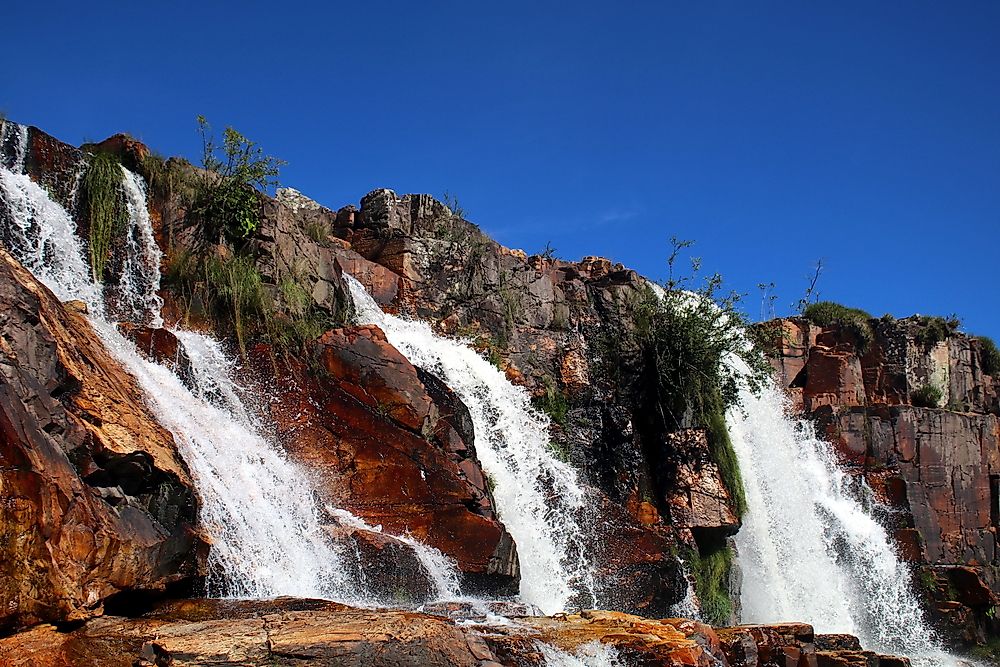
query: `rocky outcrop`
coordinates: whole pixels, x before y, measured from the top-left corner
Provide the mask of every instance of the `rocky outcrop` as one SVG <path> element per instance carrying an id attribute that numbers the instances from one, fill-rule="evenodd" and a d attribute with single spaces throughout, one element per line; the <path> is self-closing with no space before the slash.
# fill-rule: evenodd
<path id="1" fill-rule="evenodd" d="M 302 665 L 449 667 L 538 667 L 547 664 L 544 651 L 584 655 L 609 646 L 625 664 L 664 667 L 749 667 L 814 665 L 818 667 L 907 667 L 909 661 L 859 650 L 856 638 L 814 636 L 810 625 L 748 626 L 714 631 L 710 626 L 684 619 L 650 620 L 616 612 L 594 611 L 551 617 L 514 617 L 509 624 L 491 625 L 455 610 L 451 616 L 393 610 L 362 610 L 324 601 L 283 598 L 271 601 L 188 600 L 167 604 L 137 619 L 110 617 L 94 620 L 71 632 L 61 633 L 47 625 L 0 640 L 0 663 L 14 667 L 139 667 L 220 664 L 261 665 L 287 664 Z"/>
<path id="2" fill-rule="evenodd" d="M 551 435 L 593 486 L 602 490 L 610 502 L 594 501 L 595 524 L 605 526 L 602 532 L 644 544 L 642 549 L 632 549 L 629 542 L 611 541 L 603 567 L 624 609 L 662 615 L 683 596 L 686 585 L 674 555 L 678 542 L 692 542 L 690 534 L 677 535 L 672 526 L 672 506 L 666 497 L 674 485 L 675 473 L 683 464 L 690 464 L 686 488 L 694 488 L 699 511 L 687 513 L 687 523 L 700 521 L 704 498 L 714 497 L 724 505 L 728 495 L 704 458 L 676 457 L 671 442 L 657 426 L 633 428 L 634 415 L 649 413 L 648 406 L 638 403 L 627 405 L 609 399 L 606 380 L 594 369 L 587 339 L 600 326 L 614 326 L 619 307 L 645 283 L 635 273 L 593 257 L 576 264 L 539 257 L 532 258 L 500 246 L 429 196 L 397 197 L 389 191 L 376 191 L 363 199 L 360 210 L 348 206 L 334 213 L 297 193 L 284 191 L 268 208 L 261 247 L 263 266 L 288 266 L 297 255 L 333 257 L 340 270 L 354 275 L 386 310 L 429 319 L 442 334 L 469 336 L 480 350 L 505 367 L 508 377 L 536 392 L 543 409 L 546 401 L 566 404 L 565 419 L 559 418 Z M 407 397 L 394 406 L 390 400 L 355 395 L 376 412 L 412 409 Z M 447 553 L 455 553 L 455 544 L 441 543 L 424 527 L 416 530 Z M 365 515 L 382 522 L 373 510 L 374 493 L 364 495 Z M 712 517 L 713 528 L 724 520 L 729 533 L 736 524 L 731 511 L 728 518 Z M 464 473 L 470 481 L 480 476 L 466 460 Z M 293 245 L 271 244 L 269 238 L 296 238 Z M 420 407 L 421 433 L 426 437 L 427 412 Z M 417 424 L 398 414 L 405 429 L 413 432 Z M 391 493 L 380 514 L 392 514 Z M 375 368 L 368 378 L 379 382 Z M 420 376 L 425 386 L 433 379 Z"/>
<path id="3" fill-rule="evenodd" d="M 505 370 L 509 379 L 533 392 L 539 408 L 553 417 L 552 439 L 604 499 L 594 502 L 595 524 L 603 526 L 602 535 L 617 535 L 646 545 L 637 550 L 613 539 L 605 554 L 600 555 L 623 609 L 662 615 L 683 596 L 686 585 L 673 554 L 679 543 L 694 544 L 690 528 L 720 529 L 730 535 L 739 525 L 729 495 L 708 450 L 674 438 L 658 415 L 654 398 L 621 386 L 621 378 L 611 378 L 597 362 L 601 351 L 594 346 L 603 331 L 632 325 L 622 320 L 630 305 L 645 289 L 647 282 L 631 270 L 591 256 L 580 262 L 567 262 L 544 255 L 531 256 L 501 246 L 438 201 L 426 195 L 398 196 L 390 190 L 376 190 L 363 198 L 358 209 L 351 206 L 335 212 L 291 195 L 285 197 L 300 213 L 300 226 L 321 216 L 332 235 L 342 241 L 335 250 L 339 266 L 359 279 L 386 310 L 429 321 L 440 334 L 464 336 Z M 633 597 L 625 594 L 651 584 Z"/>
<path id="4" fill-rule="evenodd" d="M 101 614 L 105 600 L 126 593 L 159 591 L 197 575 L 204 544 L 195 529 L 196 500 L 191 479 L 176 451 L 172 437 L 149 411 L 134 380 L 106 351 L 83 314 L 68 309 L 4 251 L 0 255 L 0 372 L 0 630 L 42 622 L 77 621 Z"/>
<path id="5" fill-rule="evenodd" d="M 968 643 L 980 643 L 997 631 L 992 611 L 1000 599 L 1000 582 L 996 574 L 1000 561 L 996 543 L 1000 500 L 1000 415 L 996 379 L 983 371 L 980 341 L 960 333 L 932 336 L 928 318 L 871 320 L 872 341 L 862 348 L 856 332 L 846 326 L 819 327 L 799 318 L 780 322 L 783 334 L 773 363 L 798 408 L 814 418 L 822 434 L 829 438 L 850 470 L 865 476 L 870 486 L 893 511 L 885 517 L 896 536 L 900 555 L 921 568 L 918 582 L 947 634 Z"/>
<path id="6" fill-rule="evenodd" d="M 487 483 L 475 453 L 472 425 L 464 406 L 448 389 L 426 374 L 419 373 L 388 341 L 376 326 L 332 329 L 315 342 L 311 367 L 293 360 L 279 361 L 269 409 L 277 426 L 279 437 L 293 456 L 316 472 L 320 491 L 328 503 L 347 510 L 393 535 L 409 534 L 455 559 L 465 578 L 466 590 L 497 595 L 516 593 L 519 573 L 515 544 L 497 517 Z M 257 368 L 275 368 L 265 350 L 258 349 Z"/>

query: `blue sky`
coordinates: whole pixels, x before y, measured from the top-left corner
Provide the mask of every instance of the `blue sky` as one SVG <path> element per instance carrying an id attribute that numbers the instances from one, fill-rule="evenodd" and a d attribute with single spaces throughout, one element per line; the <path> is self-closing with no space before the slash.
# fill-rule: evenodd
<path id="1" fill-rule="evenodd" d="M 22 3 L 4 9 L 6 65 L 0 86 L 0 109 L 10 118 L 35 125 L 73 144 L 127 130 L 162 153 L 198 157 L 195 115 L 203 114 L 218 127 L 231 124 L 288 162 L 281 180 L 333 208 L 356 202 L 374 187 L 457 196 L 469 218 L 507 245 L 538 253 L 549 242 L 563 258 L 606 255 L 652 277 L 663 277 L 670 235 L 693 239 L 707 271 L 721 271 L 730 287 L 749 294 L 745 307 L 752 316 L 761 311 L 757 283 L 775 282 L 779 315 L 802 296 L 812 266 L 822 258 L 821 296 L 864 308 L 875 314 L 960 314 L 968 331 L 1000 337 L 998 298 L 1000 233 L 1000 2 L 912 2 L 481 3 L 457 2 L 262 3 Z"/>

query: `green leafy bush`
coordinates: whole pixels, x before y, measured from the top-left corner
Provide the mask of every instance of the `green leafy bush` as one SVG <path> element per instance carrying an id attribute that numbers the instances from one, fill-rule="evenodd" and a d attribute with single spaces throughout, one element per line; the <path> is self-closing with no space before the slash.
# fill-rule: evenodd
<path id="1" fill-rule="evenodd" d="M 199 115 L 198 121 L 203 147 L 202 165 L 206 169 L 188 213 L 202 226 L 203 237 L 207 242 L 238 242 L 248 239 L 260 225 L 262 200 L 259 193 L 278 185 L 277 178 L 282 161 L 265 154 L 259 146 L 231 127 L 225 128 L 221 145 L 217 143 L 205 118 Z"/>
<path id="2" fill-rule="evenodd" d="M 821 301 L 807 305 L 804 309 L 802 316 L 816 325 L 826 327 L 838 323 L 852 333 L 857 341 L 858 350 L 864 352 L 870 347 L 874 340 L 874 332 L 871 324 L 872 316 L 864 310 L 849 307 L 830 301 Z"/>
<path id="3" fill-rule="evenodd" d="M 93 155 L 82 182 L 83 199 L 89 225 L 89 259 L 93 280 L 98 281 L 103 280 L 114 239 L 127 228 L 127 214 L 124 201 L 123 182 L 124 175 L 118 159 L 109 153 L 98 153 Z"/>
<path id="4" fill-rule="evenodd" d="M 911 393 L 910 399 L 912 405 L 925 408 L 938 408 L 943 397 L 943 392 L 941 388 L 931 383 L 927 383 Z"/>
<path id="5" fill-rule="evenodd" d="M 996 375 L 1000 374 L 1000 351 L 993 339 L 985 336 L 977 336 L 980 346 L 980 361 L 983 372 L 989 375 Z"/>

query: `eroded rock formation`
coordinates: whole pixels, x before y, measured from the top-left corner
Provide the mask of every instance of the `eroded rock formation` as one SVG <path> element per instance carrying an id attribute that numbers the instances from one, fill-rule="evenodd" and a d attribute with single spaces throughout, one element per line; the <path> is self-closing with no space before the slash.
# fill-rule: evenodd
<path id="1" fill-rule="evenodd" d="M 0 391 L 0 599 L 0 630 L 45 621 L 75 621 L 101 614 L 105 599 L 126 592 L 159 591 L 198 574 L 205 545 L 195 529 L 197 500 L 189 473 L 176 451 L 172 437 L 151 414 L 135 381 L 107 352 L 83 314 L 69 310 L 4 251 L 0 250 Z"/>
<path id="2" fill-rule="evenodd" d="M 64 634 L 47 625 L 0 640 L 0 663 L 14 667 L 139 667 L 221 664 L 260 665 L 391 665 L 401 667 L 525 667 L 546 665 L 543 645 L 571 654 L 606 645 L 630 665 L 665 667 L 754 667 L 772 665 L 832 667 L 907 667 L 909 661 L 860 650 L 856 639 L 846 636 L 816 636 L 809 625 L 749 626 L 716 631 L 708 625 L 683 619 L 650 620 L 615 612 L 585 612 L 548 618 L 514 616 L 512 625 L 497 627 L 477 624 L 473 618 L 460 624 L 448 616 L 395 610 L 360 610 L 329 602 L 284 598 L 273 601 L 190 600 L 172 603 L 136 619 L 107 616 Z"/>

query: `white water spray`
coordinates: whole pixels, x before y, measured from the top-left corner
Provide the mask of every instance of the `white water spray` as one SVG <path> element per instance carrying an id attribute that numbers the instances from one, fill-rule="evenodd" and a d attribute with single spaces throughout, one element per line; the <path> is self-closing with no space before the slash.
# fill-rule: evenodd
<path id="1" fill-rule="evenodd" d="M 866 648 L 886 653 L 904 654 L 923 667 L 969 664 L 943 651 L 928 626 L 914 594 L 911 573 L 899 559 L 889 534 L 853 495 L 850 476 L 840 469 L 830 445 L 816 437 L 812 423 L 790 417 L 788 398 L 772 381 L 756 396 L 745 389 L 741 394 L 742 405 L 727 413 L 730 435 L 738 458 L 746 492 L 748 507 L 742 528 L 735 536 L 743 578 L 741 601 L 744 622 L 765 623 L 796 621 L 811 623 L 819 633 L 854 633 Z M 741 373 L 750 373 L 741 360 L 732 357 L 728 362 Z"/>
<path id="2" fill-rule="evenodd" d="M 24 171 L 27 152 L 28 138 L 28 127 L 11 121 L 0 121 L 2 128 L 0 131 L 0 146 L 4 146 L 9 142 L 13 141 L 13 154 L 9 161 L 9 170 L 15 174 L 20 174 Z"/>
<path id="3" fill-rule="evenodd" d="M 110 352 L 138 379 L 156 416 L 173 434 L 197 484 L 202 503 L 200 519 L 213 540 L 210 558 L 212 593 L 240 597 L 260 598 L 284 595 L 327 598 L 363 602 L 352 584 L 352 562 L 326 537 L 307 477 L 259 433 L 242 406 L 229 373 L 233 365 L 214 340 L 189 332 L 178 333 L 192 361 L 195 394 L 165 367 L 146 361 L 104 316 L 103 292 L 92 280 L 72 218 L 29 178 L 0 167 L 0 195 L 13 224 L 2 232 L 4 242 L 15 257 L 62 300 L 81 299 L 88 303 L 91 323 Z M 157 279 L 122 280 L 120 301 L 137 305 L 142 317 L 157 303 L 149 297 Z M 129 256 L 125 262 L 138 273 L 159 268 L 147 243 L 152 239 L 150 227 L 127 245 Z M 140 208 L 130 207 L 132 230 L 150 225 Z M 126 181 L 139 189 L 135 176 Z"/>
<path id="4" fill-rule="evenodd" d="M 521 599 L 549 614 L 566 609 L 571 602 L 585 606 L 594 605 L 594 583 L 583 532 L 577 518 L 584 506 L 584 491 L 573 469 L 550 452 L 547 420 L 532 407 L 527 391 L 510 383 L 505 375 L 464 343 L 435 335 L 428 324 L 385 314 L 356 279 L 346 276 L 360 322 L 376 324 L 384 331 L 388 340 L 414 364 L 444 380 L 469 409 L 475 428 L 475 448 L 484 470 L 493 481 L 498 514 L 515 540 L 521 564 Z"/>
<path id="5" fill-rule="evenodd" d="M 544 642 L 536 642 L 536 646 L 544 658 L 547 667 L 623 667 L 627 665 L 614 648 L 596 640 L 580 645 L 572 654 Z"/>
<path id="6" fill-rule="evenodd" d="M 435 597 L 432 602 L 461 600 L 460 577 L 456 562 L 437 549 L 422 543 L 408 535 L 390 536 L 408 546 L 414 553 L 425 573 L 429 578 L 435 589 Z M 345 510 L 327 506 L 327 512 L 343 524 L 363 531 L 380 534 L 384 534 L 381 526 L 372 526 L 362 519 Z"/>

